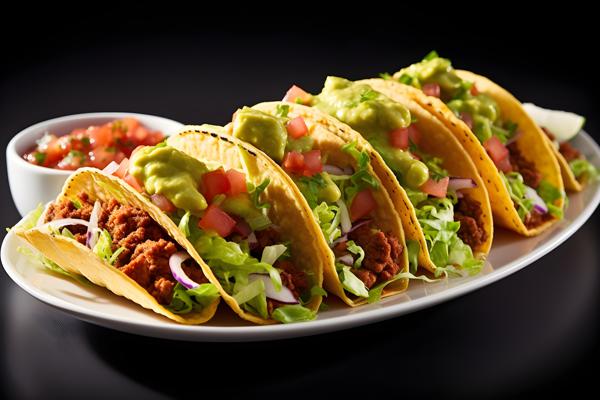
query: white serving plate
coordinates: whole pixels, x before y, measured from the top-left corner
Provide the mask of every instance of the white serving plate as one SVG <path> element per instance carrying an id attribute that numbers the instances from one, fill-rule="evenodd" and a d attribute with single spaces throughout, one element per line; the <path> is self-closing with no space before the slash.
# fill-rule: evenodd
<path id="1" fill-rule="evenodd" d="M 18 252 L 17 247 L 26 244 L 12 233 L 7 234 L 2 244 L 1 258 L 5 271 L 20 287 L 39 300 L 78 318 L 101 326 L 141 335 L 191 341 L 256 341 L 298 337 L 335 331 L 388 319 L 429 307 L 486 286 L 527 266 L 548 253 L 565 241 L 590 217 L 600 202 L 600 182 L 596 181 L 580 193 L 571 195 L 565 218 L 548 231 L 537 237 L 525 238 L 501 229 L 496 229 L 492 249 L 482 273 L 476 276 L 463 278 L 452 278 L 431 284 L 413 281 L 406 292 L 383 300 L 378 303 L 350 309 L 334 298 L 327 299 L 330 308 L 321 312 L 315 321 L 283 325 L 256 326 L 243 321 L 229 311 L 227 305 L 222 301 L 216 317 L 207 324 L 198 326 L 185 326 L 174 323 L 102 288 L 80 285 L 69 279 L 47 273 L 43 268 Z M 595 166 L 600 165 L 600 147 L 583 131 L 575 140 L 576 148 L 581 149 Z"/>

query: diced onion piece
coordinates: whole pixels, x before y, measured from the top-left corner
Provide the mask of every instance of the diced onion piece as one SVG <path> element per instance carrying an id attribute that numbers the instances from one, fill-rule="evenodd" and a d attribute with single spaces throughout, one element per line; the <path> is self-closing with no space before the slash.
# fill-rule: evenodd
<path id="1" fill-rule="evenodd" d="M 507 146 L 517 141 L 522 135 L 523 131 L 519 129 L 517 129 L 517 130 L 510 139 L 507 140 L 505 145 Z"/>
<path id="2" fill-rule="evenodd" d="M 349 212 L 344 201 L 342 199 L 338 199 L 336 202 L 339 208 L 341 230 L 343 235 L 347 233 L 351 230 L 352 226 L 352 223 L 350 217 Z"/>
<path id="3" fill-rule="evenodd" d="M 426 95 L 435 97 L 440 98 L 440 94 L 441 90 L 440 89 L 440 85 L 436 83 L 428 83 L 424 85 L 423 84 L 422 90 Z"/>
<path id="4" fill-rule="evenodd" d="M 255 248 L 258 244 L 258 241 L 256 236 L 254 232 L 252 232 L 248 235 L 247 240 L 248 244 L 251 249 Z"/>
<path id="5" fill-rule="evenodd" d="M 97 241 L 99 236 L 98 229 L 98 222 L 101 210 L 101 205 L 100 201 L 96 200 L 93 207 L 90 217 L 88 228 L 86 234 L 86 244 L 89 248 L 93 249 Z"/>
<path id="6" fill-rule="evenodd" d="M 350 266 L 352 266 L 354 262 L 354 260 L 351 254 L 347 254 L 343 256 L 337 258 L 337 261 L 343 264 Z"/>
<path id="7" fill-rule="evenodd" d="M 119 169 L 120 165 L 114 161 L 112 161 L 101 171 L 108 175 L 112 175 Z"/>
<path id="8" fill-rule="evenodd" d="M 354 231 L 360 227 L 367 224 L 371 223 L 373 221 L 370 219 L 365 219 L 367 220 L 363 220 L 356 224 L 350 229 L 348 233 L 350 233 Z"/>
<path id="9" fill-rule="evenodd" d="M 472 179 L 468 178 L 450 178 L 448 185 L 448 189 L 451 190 L 458 190 L 463 189 L 474 188 L 477 186 L 476 184 Z"/>
<path id="10" fill-rule="evenodd" d="M 273 284 L 272 280 L 269 275 L 263 274 L 249 274 L 249 283 L 259 279 L 263 281 L 265 288 L 265 292 L 267 297 L 278 302 L 288 304 L 297 304 L 299 303 L 293 294 L 290 289 L 283 285 L 279 291 L 277 291 Z"/>
<path id="11" fill-rule="evenodd" d="M 187 252 L 181 251 L 173 254 L 169 259 L 169 266 L 172 274 L 175 279 L 182 285 L 187 289 L 191 289 L 195 288 L 200 285 L 187 276 L 182 267 L 182 263 L 186 260 L 190 258 L 190 256 Z"/>
<path id="12" fill-rule="evenodd" d="M 540 214 L 544 214 L 548 212 L 548 207 L 547 207 L 545 202 L 538 194 L 534 189 L 526 185 L 525 190 L 525 197 L 531 200 L 532 200 L 534 207 Z"/>
<path id="13" fill-rule="evenodd" d="M 325 164 L 322 168 L 323 171 L 328 173 L 332 175 L 346 175 L 345 171 L 343 169 L 333 165 Z"/>
<path id="14" fill-rule="evenodd" d="M 339 243 L 340 243 L 344 242 L 348 240 L 347 235 L 344 235 L 340 237 L 332 242 L 331 247 L 333 247 Z M 362 222 L 356 225 L 362 225 L 364 221 L 360 221 Z M 370 222 L 368 219 L 367 222 Z"/>
<path id="15" fill-rule="evenodd" d="M 154 204 L 158 207 L 163 211 L 169 213 L 173 212 L 177 209 L 176 208 L 173 204 L 168 198 L 161 194 L 154 194 L 150 197 L 153 204 Z"/>

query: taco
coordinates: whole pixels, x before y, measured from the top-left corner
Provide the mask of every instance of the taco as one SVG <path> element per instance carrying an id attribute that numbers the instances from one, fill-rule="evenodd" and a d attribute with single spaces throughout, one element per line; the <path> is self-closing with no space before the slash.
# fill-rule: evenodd
<path id="1" fill-rule="evenodd" d="M 395 73 L 393 79 L 405 85 L 395 85 L 395 90 L 413 99 L 445 125 L 461 143 L 475 164 L 486 185 L 491 201 L 495 223 L 526 236 L 533 236 L 542 232 L 562 217 L 565 195 L 559 165 L 552 152 L 551 145 L 539 128 L 525 111 L 519 101 L 508 92 L 488 79 L 470 72 L 453 69 L 449 60 L 438 57 L 437 53 L 432 52 L 421 61 Z"/>
<path id="2" fill-rule="evenodd" d="M 160 223 L 164 218 L 162 212 L 116 178 L 106 175 L 95 169 L 83 168 L 76 172 L 66 181 L 62 193 L 44 209 L 40 207 L 29 216 L 30 226 L 20 225 L 15 228 L 16 234 L 28 242 L 41 253 L 44 263 L 56 271 L 69 275 L 83 276 L 90 281 L 174 321 L 184 324 L 201 324 L 211 319 L 219 303 L 219 293 L 215 285 L 211 284 L 201 262 L 176 239 L 182 234 L 175 227 Z M 174 268 L 188 280 L 183 280 L 175 274 Z"/>
<path id="3" fill-rule="evenodd" d="M 489 200 L 483 183 L 469 157 L 446 128 L 415 102 L 403 97 L 393 96 L 389 97 L 369 86 L 370 81 L 353 82 L 337 77 L 328 77 L 321 93 L 315 96 L 303 95 L 299 88 L 292 87 L 285 98 L 301 101 L 327 113 L 329 129 L 347 141 L 355 141 L 370 154 L 375 171 L 384 184 L 402 218 L 403 225 L 408 239 L 420 244 L 419 265 L 438 274 L 448 271 L 473 274 L 479 271 L 491 246 L 493 230 Z"/>
<path id="4" fill-rule="evenodd" d="M 233 122 L 223 129 L 237 143 L 244 139 L 261 150 L 253 150 L 261 157 L 270 157 L 270 166 L 264 173 L 282 173 L 286 179 L 285 186 L 290 198 L 295 198 L 304 211 L 304 217 L 317 232 L 303 238 L 305 242 L 311 242 L 320 248 L 320 256 L 324 261 L 324 285 L 327 290 L 339 297 L 348 305 L 354 306 L 404 291 L 407 286 L 408 254 L 400 221 L 381 182 L 372 169 L 368 154 L 359 150 L 354 143 L 347 143 L 305 115 L 313 110 L 304 106 L 275 102 L 259 104 L 253 108 L 244 107 L 234 114 Z M 225 160 L 222 150 L 209 148 L 204 145 L 207 136 L 219 128 L 203 126 L 187 128 L 187 132 L 170 138 L 168 143 L 200 159 L 213 152 L 220 152 L 220 158 Z"/>
<path id="5" fill-rule="evenodd" d="M 531 103 L 524 103 L 523 107 L 539 126 L 546 135 L 548 139 L 551 143 L 554 154 L 559 164 L 563 181 L 567 191 L 579 192 L 591 181 L 598 178 L 600 172 L 597 167 L 590 163 L 582 152 L 572 144 L 572 140 L 582 129 L 586 119 L 576 114 L 564 111 L 544 109 Z"/>

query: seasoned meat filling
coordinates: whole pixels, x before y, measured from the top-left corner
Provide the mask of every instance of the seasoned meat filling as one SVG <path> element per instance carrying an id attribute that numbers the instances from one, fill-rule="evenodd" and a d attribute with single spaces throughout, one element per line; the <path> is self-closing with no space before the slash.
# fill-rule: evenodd
<path id="1" fill-rule="evenodd" d="M 487 234 L 483 226 L 481 219 L 482 212 L 480 203 L 479 202 L 468 197 L 462 197 L 455 206 L 454 220 L 460 222 L 460 227 L 458 235 L 463 241 L 473 249 L 477 248 L 487 240 Z"/>

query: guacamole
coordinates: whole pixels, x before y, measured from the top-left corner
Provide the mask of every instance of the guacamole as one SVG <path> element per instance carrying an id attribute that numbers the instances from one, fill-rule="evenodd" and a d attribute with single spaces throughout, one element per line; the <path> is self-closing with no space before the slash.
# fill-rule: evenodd
<path id="1" fill-rule="evenodd" d="M 287 132 L 284 119 L 247 107 L 245 107 L 236 113 L 234 120 L 232 135 L 255 146 L 260 149 L 277 162 L 281 162 L 283 158 L 286 147 L 287 139 Z"/>
<path id="2" fill-rule="evenodd" d="M 413 188 L 417 188 L 425 183 L 429 177 L 428 169 L 425 164 L 412 158 L 408 152 L 392 147 L 389 143 L 388 133 L 396 129 L 408 127 L 411 123 L 411 118 L 409 110 L 401 104 L 394 101 L 365 84 L 354 83 L 345 79 L 331 76 L 326 79 L 324 87 L 320 94 L 313 97 L 313 106 L 349 125 L 363 135 L 379 153 L 383 158 L 388 166 L 398 175 L 403 184 Z"/>
<path id="3" fill-rule="evenodd" d="M 439 84 L 441 98 L 456 115 L 466 122 L 469 117 L 473 132 L 482 143 L 494 136 L 498 137 L 502 143 L 506 143 L 516 130 L 516 125 L 508 121 L 502 121 L 500 117 L 500 110 L 498 105 L 490 96 L 478 92 L 471 82 L 465 81 L 459 77 L 448 59 L 440 57 L 433 51 L 420 62 L 411 65 L 395 73 L 393 77 L 402 83 L 421 89 L 427 84 Z"/>
<path id="4" fill-rule="evenodd" d="M 142 182 L 148 195 L 161 194 L 171 201 L 177 208 L 189 211 L 195 215 L 199 215 L 207 206 L 206 200 L 197 188 L 201 177 L 208 170 L 205 164 L 186 154 L 169 146 L 147 146 L 134 153 L 131 157 L 129 171 L 138 181 Z"/>

